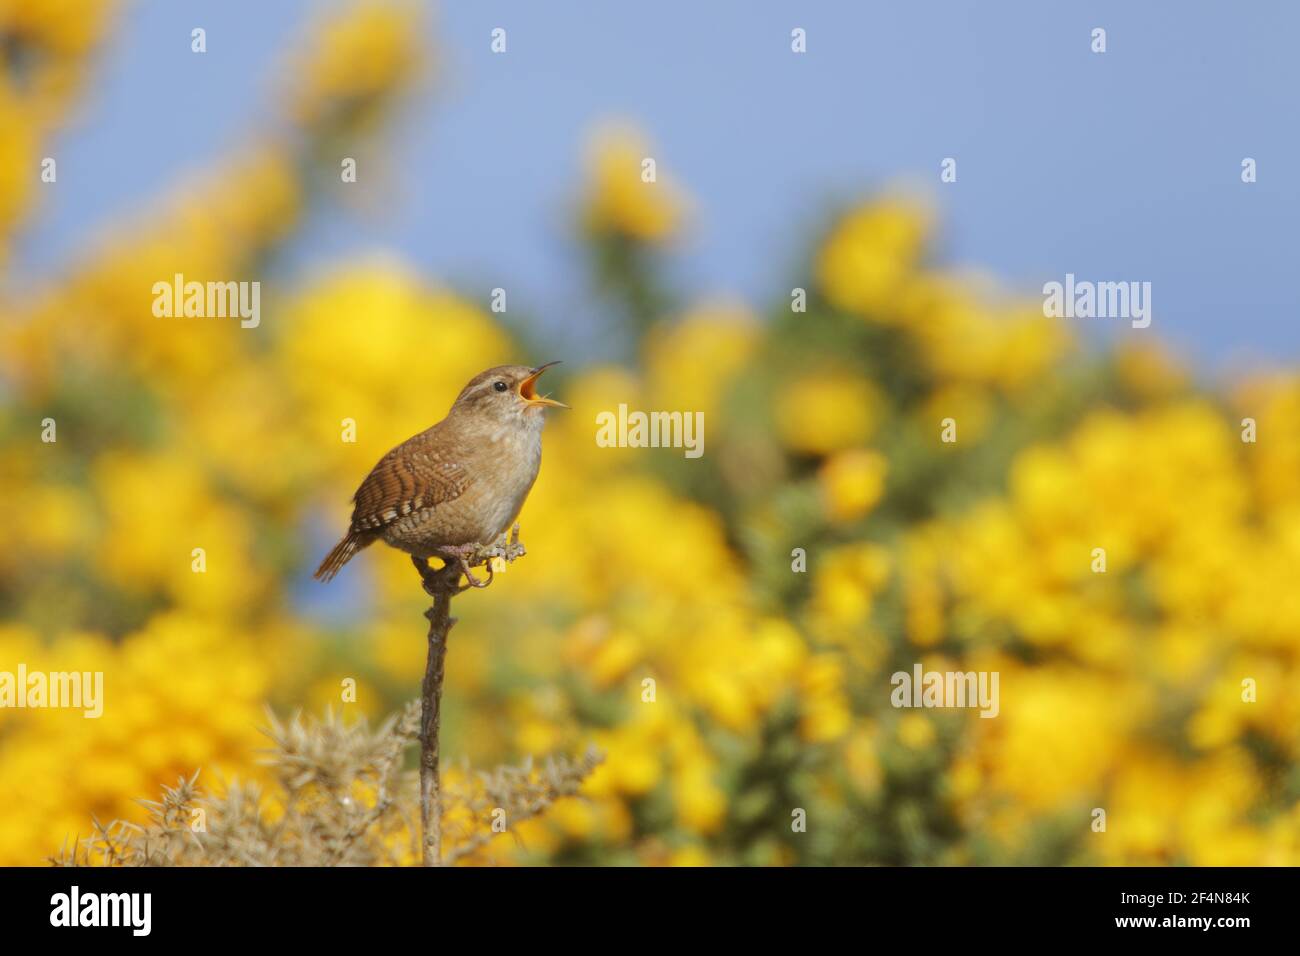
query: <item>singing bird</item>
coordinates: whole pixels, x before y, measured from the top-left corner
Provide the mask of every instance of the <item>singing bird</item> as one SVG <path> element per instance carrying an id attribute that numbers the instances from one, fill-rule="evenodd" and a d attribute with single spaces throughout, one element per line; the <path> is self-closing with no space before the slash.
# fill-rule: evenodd
<path id="1" fill-rule="evenodd" d="M 443 420 L 392 449 L 374 466 L 353 497 L 355 505 L 348 532 L 325 558 L 313 576 L 327 582 L 357 553 L 377 540 L 408 553 L 425 578 L 430 556 L 457 562 L 471 585 L 486 586 L 471 574 L 468 560 L 499 540 L 514 523 L 540 470 L 541 434 L 547 407 L 569 407 L 535 391 L 542 372 L 559 362 L 551 362 L 534 368 L 510 365 L 494 367 L 477 375 L 464 387 Z"/>

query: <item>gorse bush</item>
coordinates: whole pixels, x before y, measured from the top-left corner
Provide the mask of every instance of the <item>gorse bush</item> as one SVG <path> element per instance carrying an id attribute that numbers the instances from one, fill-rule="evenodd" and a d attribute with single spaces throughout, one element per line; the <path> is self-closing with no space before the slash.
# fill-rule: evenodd
<path id="1" fill-rule="evenodd" d="M 273 744 L 265 760 L 273 784 L 268 791 L 258 784 L 228 783 L 218 795 L 205 795 L 198 786 L 198 772 L 162 790 L 161 800 L 144 802 L 149 816 L 143 825 L 118 819 L 106 824 L 96 821 L 93 833 L 68 845 L 52 861 L 60 865 L 151 866 L 288 866 L 403 865 L 419 860 L 418 831 L 419 810 L 415 774 L 403 770 L 405 756 L 418 742 L 419 703 L 415 702 L 372 732 L 363 719 L 349 724 L 329 713 L 323 720 L 274 721 L 267 733 Z M 518 767 L 502 766 L 487 774 L 462 768 L 451 774 L 444 795 L 446 862 L 469 861 L 497 835 L 511 832 L 511 826 L 535 818 L 560 798 L 576 795 L 582 782 L 599 763 L 599 755 L 591 749 L 579 761 L 554 756 L 535 768 L 530 760 Z"/>

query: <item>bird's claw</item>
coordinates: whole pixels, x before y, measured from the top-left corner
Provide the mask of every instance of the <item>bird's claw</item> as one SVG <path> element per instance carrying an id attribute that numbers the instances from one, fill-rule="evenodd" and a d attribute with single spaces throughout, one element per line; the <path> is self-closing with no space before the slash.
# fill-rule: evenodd
<path id="1" fill-rule="evenodd" d="M 490 561 L 485 562 L 488 570 L 488 577 L 486 581 L 481 581 L 473 575 L 469 564 L 464 556 L 459 556 L 460 569 L 466 578 L 468 583 L 459 589 L 461 591 L 467 590 L 471 587 L 478 588 L 486 588 L 491 584 L 494 578 L 494 573 Z"/>
<path id="2" fill-rule="evenodd" d="M 455 587 L 455 593 L 460 593 L 471 588 L 485 588 L 493 581 L 492 569 L 489 564 L 489 578 L 484 582 L 473 575 L 471 567 L 486 560 L 481 553 L 483 548 L 477 544 L 467 544 L 442 548 L 439 554 L 447 566 L 455 566 L 458 572 L 456 581 L 462 573 L 467 580 L 468 584 Z"/>
<path id="3" fill-rule="evenodd" d="M 458 573 L 454 593 L 461 593 L 472 588 L 486 588 L 494 581 L 496 569 L 494 560 L 499 558 L 507 565 L 527 553 L 519 538 L 520 529 L 517 522 L 508 537 L 504 534 L 491 546 L 486 548 L 476 543 L 444 547 L 436 555 L 444 560 L 444 569 L 432 570 L 425 559 L 413 557 L 413 562 L 419 571 L 426 593 L 435 597 L 448 586 L 438 577 L 447 566 L 455 566 Z M 482 563 L 487 569 L 487 579 L 483 580 L 476 577 L 470 569 Z M 459 574 L 463 574 L 467 581 L 465 585 L 458 585 Z"/>

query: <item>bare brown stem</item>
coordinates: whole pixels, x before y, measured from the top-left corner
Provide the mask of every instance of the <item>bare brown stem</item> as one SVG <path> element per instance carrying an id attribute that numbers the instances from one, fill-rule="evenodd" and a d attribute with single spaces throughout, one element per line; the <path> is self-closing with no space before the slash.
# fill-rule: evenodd
<path id="1" fill-rule="evenodd" d="M 426 559 L 415 557 L 411 558 L 421 576 L 426 593 L 434 597 L 433 605 L 425 614 L 429 621 L 427 661 L 422 687 L 420 732 L 421 856 L 423 866 L 442 866 L 441 831 L 442 809 L 440 770 L 439 738 L 445 655 L 448 633 L 456 621 L 450 615 L 450 601 L 453 596 L 472 587 L 485 587 L 493 580 L 491 572 L 487 582 L 476 582 L 469 568 L 475 564 L 500 558 L 508 564 L 527 553 L 519 540 L 519 527 L 516 522 L 511 532 L 487 549 L 480 549 L 468 560 L 462 553 L 436 571 L 430 568 Z M 470 583 L 463 586 L 459 583 L 462 572 Z"/>
<path id="2" fill-rule="evenodd" d="M 433 594 L 434 604 L 425 614 L 429 621 L 427 658 L 421 697 L 420 743 L 421 747 L 420 768 L 422 866 L 440 866 L 442 862 L 441 845 L 441 820 L 442 816 L 439 741 L 441 705 L 447 637 L 456 620 L 450 616 L 450 600 L 458 591 L 459 567 L 450 564 L 436 572 L 422 573 L 427 590 Z"/>

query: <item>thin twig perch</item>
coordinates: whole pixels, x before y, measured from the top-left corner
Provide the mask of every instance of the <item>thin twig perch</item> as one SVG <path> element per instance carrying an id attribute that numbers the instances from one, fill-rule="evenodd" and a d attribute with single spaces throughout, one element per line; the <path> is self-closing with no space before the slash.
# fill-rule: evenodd
<path id="1" fill-rule="evenodd" d="M 439 758 L 440 713 L 447 637 L 456 620 L 450 616 L 451 597 L 457 592 L 460 566 L 450 563 L 425 578 L 426 588 L 433 591 L 434 604 L 425 614 L 429 621 L 427 662 L 422 687 L 420 737 L 421 750 L 420 767 L 422 862 L 424 866 L 441 866 L 441 819 L 442 815 Z"/>
<path id="2" fill-rule="evenodd" d="M 422 685 L 420 734 L 421 856 L 423 866 L 442 866 L 442 805 L 439 740 L 442 695 L 447 636 L 457 620 L 449 615 L 451 598 L 472 586 L 483 587 L 492 580 L 491 562 L 499 557 L 510 563 L 526 552 L 518 539 L 520 527 L 515 524 L 508 541 L 503 534 L 502 540 L 468 559 L 448 560 L 440 569 L 432 570 L 425 559 L 412 558 L 421 575 L 426 593 L 433 597 L 433 605 L 424 614 L 429 620 L 427 661 Z M 476 581 L 469 569 L 481 563 L 488 564 L 490 575 L 486 583 Z M 463 572 L 470 583 L 463 585 L 458 582 Z"/>

